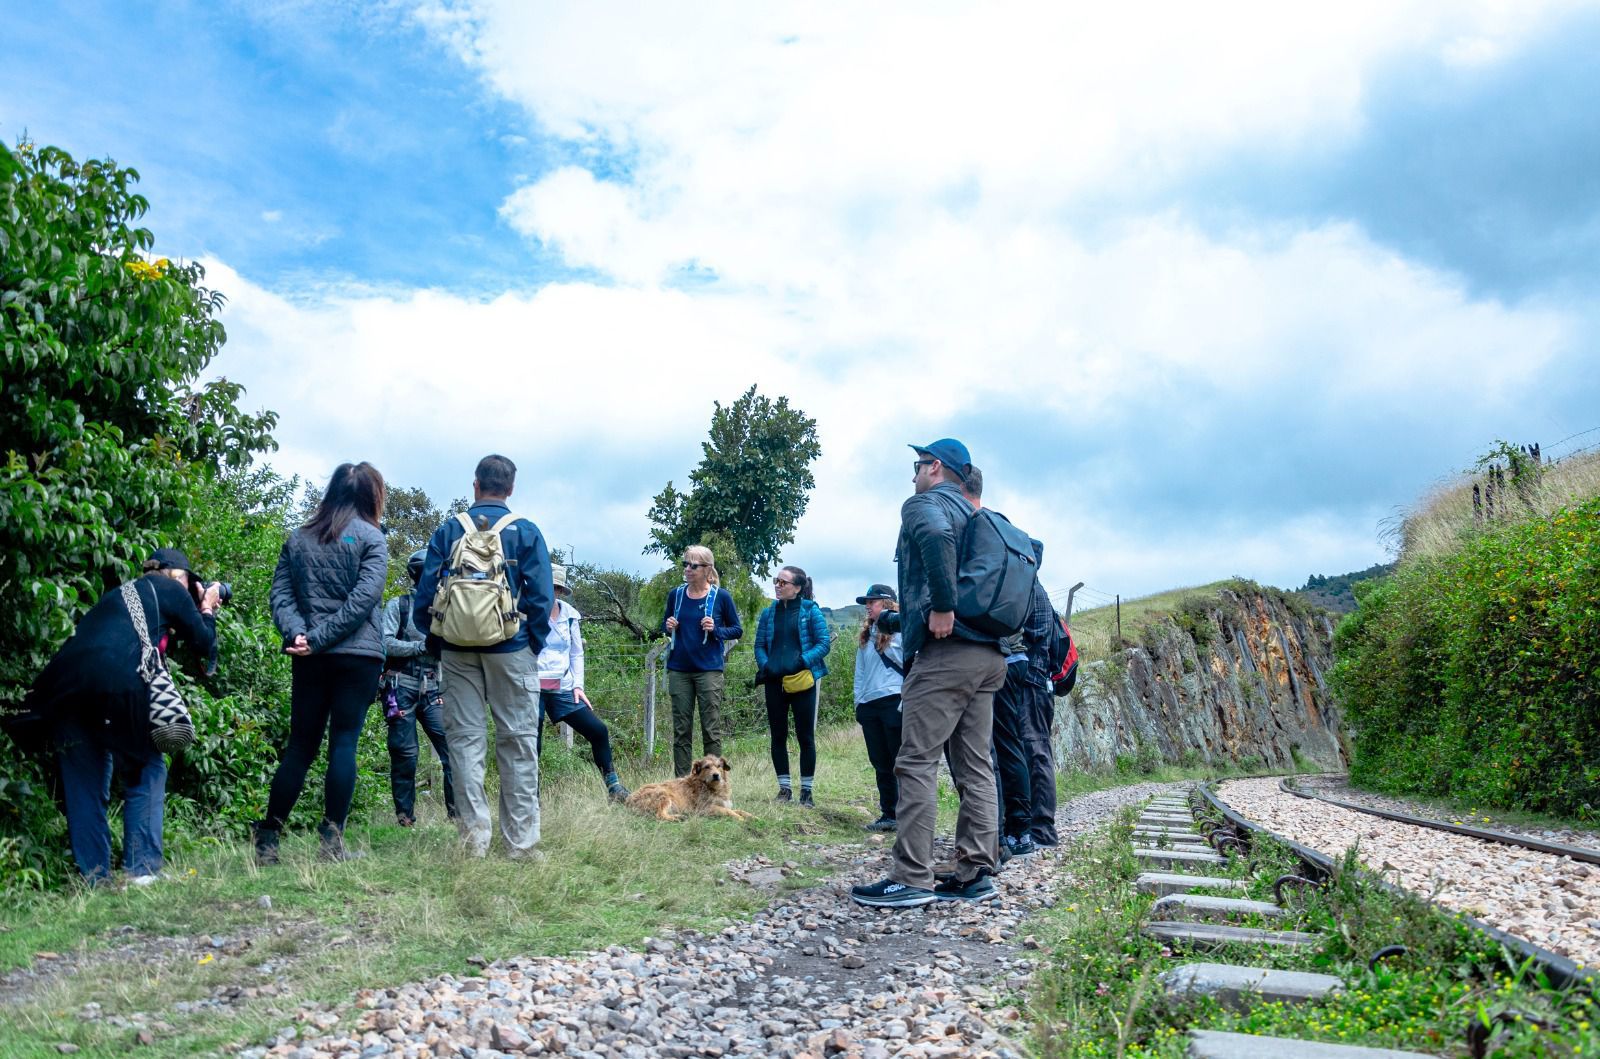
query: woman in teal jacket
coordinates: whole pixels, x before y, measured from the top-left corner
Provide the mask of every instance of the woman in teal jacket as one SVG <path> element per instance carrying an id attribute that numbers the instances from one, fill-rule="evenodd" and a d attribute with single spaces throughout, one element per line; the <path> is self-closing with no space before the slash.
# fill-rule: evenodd
<path id="1" fill-rule="evenodd" d="M 785 566 L 774 579 L 776 601 L 760 613 L 755 643 L 758 680 L 764 683 L 771 747 L 771 756 L 778 783 L 777 801 L 786 802 L 792 799 L 787 738 L 791 714 L 800 751 L 801 806 L 813 806 L 813 785 L 816 761 L 815 736 L 817 713 L 817 683 L 827 672 L 826 659 L 830 645 L 830 632 L 820 608 L 814 601 L 812 580 L 799 567 Z"/>

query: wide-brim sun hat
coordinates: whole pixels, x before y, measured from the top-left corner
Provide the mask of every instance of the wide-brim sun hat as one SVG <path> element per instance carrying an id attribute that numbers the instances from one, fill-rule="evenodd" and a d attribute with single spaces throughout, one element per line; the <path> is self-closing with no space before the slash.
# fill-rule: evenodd
<path id="1" fill-rule="evenodd" d="M 554 588 L 558 591 L 564 591 L 570 594 L 572 590 L 568 583 L 567 572 L 567 568 L 562 565 L 552 564 L 552 578 Z"/>

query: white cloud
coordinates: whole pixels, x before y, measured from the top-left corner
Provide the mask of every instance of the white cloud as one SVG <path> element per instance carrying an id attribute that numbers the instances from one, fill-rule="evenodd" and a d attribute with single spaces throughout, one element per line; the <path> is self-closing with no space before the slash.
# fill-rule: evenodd
<path id="1" fill-rule="evenodd" d="M 889 579 L 897 510 L 909 482 L 908 440 L 936 438 L 963 422 L 996 504 L 1048 543 L 1047 584 L 1081 580 L 1125 595 L 1238 574 L 1281 583 L 1367 565 L 1376 558 L 1375 516 L 1407 496 L 1372 497 L 1251 521 L 1271 498 L 1216 495 L 1161 525 L 1112 513 L 1134 496 L 1157 502 L 1132 456 L 1037 452 L 1064 436 L 1215 441 L 1244 408 L 1300 454 L 1306 476 L 1331 477 L 1350 458 L 1388 458 L 1379 440 L 1357 435 L 1338 453 L 1327 442 L 1343 423 L 1384 421 L 1416 434 L 1497 435 L 1507 409 L 1579 355 L 1578 324 L 1558 306 L 1474 298 L 1456 278 L 1406 260 L 1345 223 L 1207 233 L 1179 213 L 1111 217 L 1094 206 L 1132 188 L 1161 186 L 1246 145 L 1329 148 L 1360 131 L 1371 71 L 1413 55 L 1493 64 L 1546 17 L 1525 4 L 1346 3 L 1312 16 L 1296 5 L 1033 5 L 799 6 L 529 5 L 507 2 L 423 7 L 418 15 L 495 90 L 571 145 L 570 161 L 505 194 L 504 222 L 598 277 L 480 301 L 440 292 L 311 291 L 289 301 L 213 263 L 212 281 L 229 293 L 230 354 L 217 366 L 285 415 L 283 467 L 321 477 L 340 459 L 364 456 L 442 500 L 461 493 L 479 454 L 501 450 L 524 466 L 520 494 L 554 541 L 606 562 L 639 566 L 649 496 L 696 463 L 712 405 L 755 383 L 817 416 L 824 449 L 810 509 L 788 554 L 818 577 L 823 601 L 844 602 L 869 581 Z"/>

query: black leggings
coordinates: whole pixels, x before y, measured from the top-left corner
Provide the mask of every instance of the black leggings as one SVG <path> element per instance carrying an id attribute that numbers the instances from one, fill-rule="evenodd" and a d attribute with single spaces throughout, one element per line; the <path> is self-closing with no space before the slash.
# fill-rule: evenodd
<path id="1" fill-rule="evenodd" d="M 589 743 L 594 761 L 604 777 L 615 771 L 607 726 L 590 707 L 586 706 L 564 716 L 558 721 L 551 720 L 550 724 L 565 724 Z M 548 706 L 551 696 L 557 694 L 570 697 L 571 692 L 555 693 L 547 691 L 541 693 L 542 702 Z M 541 724 L 538 745 L 542 754 L 543 725 Z"/>
<path id="2" fill-rule="evenodd" d="M 325 734 L 328 742 L 328 766 L 325 779 L 324 818 L 343 828 L 353 800 L 356 774 L 356 750 L 359 734 L 375 694 L 383 660 L 349 653 L 293 657 L 289 740 L 271 784 L 265 826 L 275 829 L 282 828 L 302 791 L 308 770 L 321 748 Z"/>
<path id="3" fill-rule="evenodd" d="M 795 731 L 800 750 L 800 769 L 802 778 L 812 778 L 815 774 L 816 761 L 815 734 L 817 714 L 817 689 L 815 685 L 802 692 L 792 693 L 782 690 L 780 678 L 770 678 L 764 686 L 771 747 L 771 757 L 776 775 L 783 776 L 789 775 L 789 759 L 787 742 L 790 712 L 793 714 Z"/>

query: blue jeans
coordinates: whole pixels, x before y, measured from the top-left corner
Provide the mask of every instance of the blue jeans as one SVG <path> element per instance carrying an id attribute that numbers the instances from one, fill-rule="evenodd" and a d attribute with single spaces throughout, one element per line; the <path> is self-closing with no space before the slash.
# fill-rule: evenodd
<path id="1" fill-rule="evenodd" d="M 109 879 L 111 870 L 111 840 L 107 816 L 114 765 L 125 786 L 123 830 L 123 866 L 130 876 L 157 875 L 163 864 L 162 827 L 167 764 L 163 755 L 152 748 L 147 752 L 113 750 L 99 741 L 87 726 L 75 720 L 62 720 L 57 723 L 56 735 L 72 854 L 82 876 L 92 883 Z"/>

